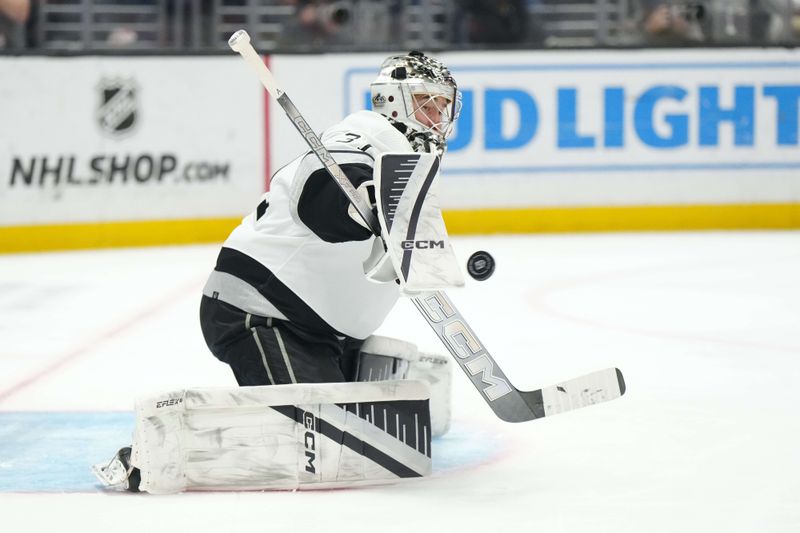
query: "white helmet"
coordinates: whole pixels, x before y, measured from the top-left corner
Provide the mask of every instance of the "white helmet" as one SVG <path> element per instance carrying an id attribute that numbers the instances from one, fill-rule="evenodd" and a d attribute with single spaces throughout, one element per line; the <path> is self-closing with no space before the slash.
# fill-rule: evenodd
<path id="1" fill-rule="evenodd" d="M 382 64 L 378 78 L 371 85 L 371 98 L 373 110 L 389 118 L 407 137 L 416 151 L 436 152 L 443 153 L 446 147 L 446 139 L 451 134 L 460 110 L 461 100 L 457 85 L 449 71 L 441 62 L 415 50 L 406 55 L 389 57 Z"/>

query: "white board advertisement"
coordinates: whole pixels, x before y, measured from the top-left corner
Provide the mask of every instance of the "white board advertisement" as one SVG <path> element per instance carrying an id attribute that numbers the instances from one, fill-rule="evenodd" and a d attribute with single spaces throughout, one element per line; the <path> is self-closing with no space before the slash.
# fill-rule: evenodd
<path id="1" fill-rule="evenodd" d="M 0 59 L 0 226 L 41 224 L 225 217 L 241 216 L 252 208 L 265 186 L 265 128 L 263 89 L 237 57 L 62 57 L 58 58 L 4 57 Z"/>
<path id="2" fill-rule="evenodd" d="M 793 50 L 719 50 L 458 52 L 438 55 L 453 71 L 463 95 L 462 113 L 443 162 L 441 197 L 444 209 L 699 205 L 800 204 L 800 156 L 798 128 L 800 109 L 800 52 Z M 250 69 L 234 53 L 226 57 L 0 57 L 0 226 L 241 217 L 252 209 L 264 189 L 267 176 L 308 148 L 274 101 L 265 108 L 265 92 Z M 322 131 L 351 112 L 369 107 L 369 84 L 386 54 L 272 55 L 267 59 L 278 80 L 315 130 Z"/>

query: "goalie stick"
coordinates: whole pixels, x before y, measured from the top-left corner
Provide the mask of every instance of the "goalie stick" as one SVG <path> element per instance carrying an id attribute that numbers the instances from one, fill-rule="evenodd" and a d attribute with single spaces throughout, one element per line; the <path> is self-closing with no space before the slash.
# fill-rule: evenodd
<path id="1" fill-rule="evenodd" d="M 534 391 L 521 391 L 514 387 L 448 297 L 441 290 L 411 297 L 414 304 L 494 412 L 500 419 L 510 422 L 522 422 L 556 414 L 618 398 L 625 392 L 625 384 L 620 369 L 611 368 L 595 372 Z M 246 30 L 238 30 L 229 38 L 229 46 L 253 68 L 262 84 L 283 109 L 295 127 L 375 235 L 380 233 L 378 220 L 364 199 L 360 196 L 339 166 L 273 76 L 251 44 Z"/>

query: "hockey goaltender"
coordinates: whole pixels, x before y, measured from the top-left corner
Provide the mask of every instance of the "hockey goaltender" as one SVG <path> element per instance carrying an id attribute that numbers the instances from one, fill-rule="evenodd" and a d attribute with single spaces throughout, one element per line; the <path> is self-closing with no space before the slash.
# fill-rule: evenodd
<path id="1" fill-rule="evenodd" d="M 460 100 L 455 80 L 442 62 L 418 52 L 386 58 L 371 88 L 373 111 L 355 112 L 324 132 L 320 139 L 360 196 L 369 202 L 383 229 L 377 237 L 331 176 L 328 167 L 310 150 L 273 174 L 269 190 L 224 243 L 203 292 L 200 310 L 201 329 L 211 353 L 231 368 L 239 387 L 227 389 L 184 389 L 137 400 L 133 445 L 122 448 L 109 463 L 93 467 L 103 485 L 120 490 L 170 493 L 188 490 L 244 490 L 340 487 L 421 477 L 431 473 L 431 438 L 445 433 L 449 428 L 451 365 L 449 357 L 419 352 L 413 343 L 374 335 L 401 295 L 464 285 L 439 210 L 436 185 L 439 163 L 458 115 Z"/>

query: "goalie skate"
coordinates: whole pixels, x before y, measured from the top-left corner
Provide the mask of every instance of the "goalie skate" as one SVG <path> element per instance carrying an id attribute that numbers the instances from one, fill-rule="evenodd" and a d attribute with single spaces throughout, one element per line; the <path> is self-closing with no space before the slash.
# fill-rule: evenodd
<path id="1" fill-rule="evenodd" d="M 121 491 L 139 492 L 140 473 L 138 469 L 132 466 L 131 461 L 131 447 L 122 447 L 115 455 L 108 464 L 97 464 L 92 467 L 92 471 L 105 487 L 111 489 Z"/>

